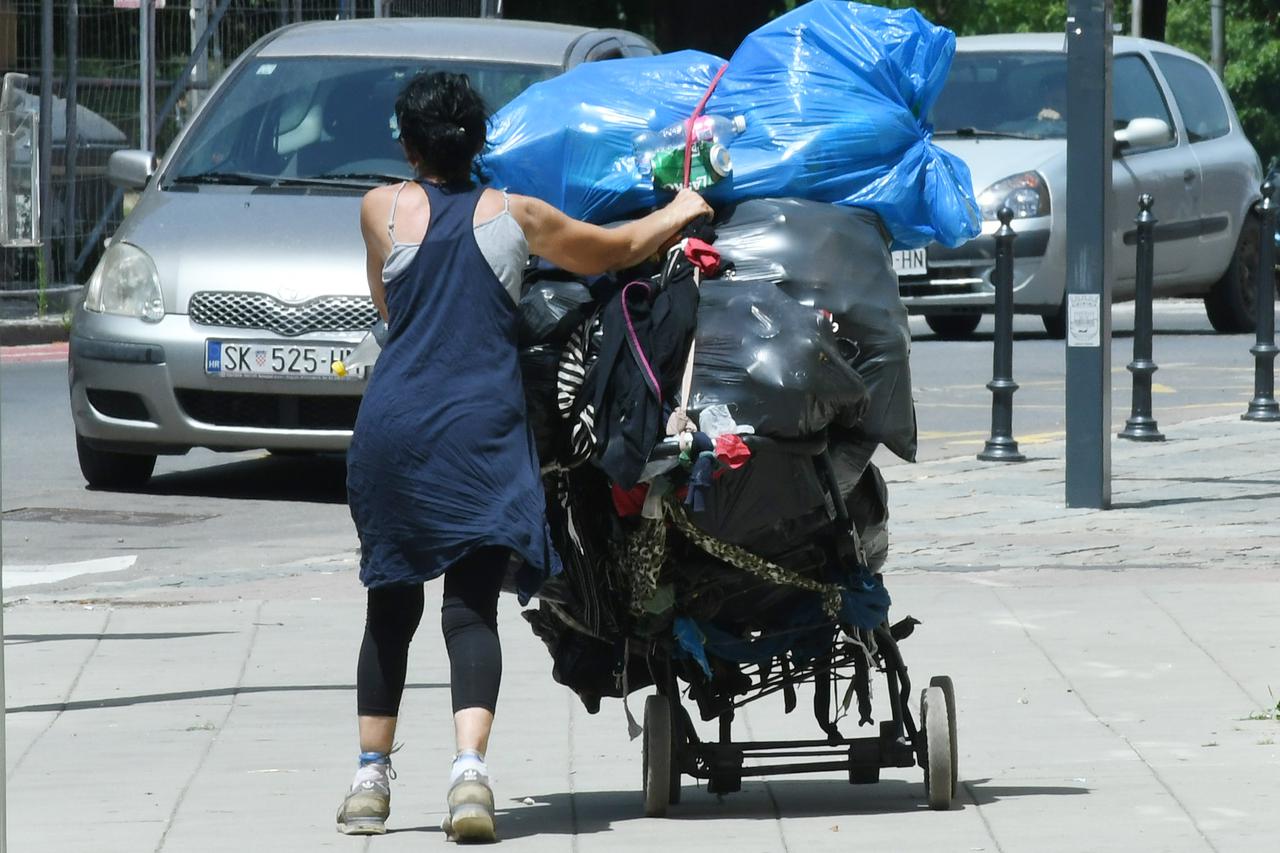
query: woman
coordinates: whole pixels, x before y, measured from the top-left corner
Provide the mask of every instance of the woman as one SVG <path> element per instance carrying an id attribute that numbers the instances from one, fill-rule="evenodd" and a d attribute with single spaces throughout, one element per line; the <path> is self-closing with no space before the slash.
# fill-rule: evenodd
<path id="1" fill-rule="evenodd" d="M 408 646 L 423 613 L 423 583 L 443 574 L 442 626 L 449 659 L 457 752 L 450 778 L 446 832 L 461 842 L 494 840 L 494 805 L 484 760 L 498 693 L 502 659 L 495 625 L 498 593 L 509 568 L 518 566 L 517 585 L 523 600 L 560 567 L 546 527 L 538 460 L 526 416 L 517 356 L 515 310 L 522 272 L 530 251 L 570 271 L 588 275 L 631 265 L 653 254 L 690 221 L 711 211 L 698 194 L 684 190 L 665 208 L 619 228 L 605 229 L 571 219 L 542 201 L 472 185 L 471 164 L 485 144 L 486 107 L 465 76 L 438 72 L 418 76 L 408 84 L 394 105 L 402 146 L 418 180 L 372 190 L 364 198 L 361 213 L 370 294 L 389 327 L 388 339 L 364 396 L 348 456 L 348 500 L 361 542 L 361 579 L 368 589 L 366 627 L 358 661 L 359 769 L 337 817 L 339 830 L 349 834 L 382 834 L 389 811 L 390 756 L 406 674 Z"/>

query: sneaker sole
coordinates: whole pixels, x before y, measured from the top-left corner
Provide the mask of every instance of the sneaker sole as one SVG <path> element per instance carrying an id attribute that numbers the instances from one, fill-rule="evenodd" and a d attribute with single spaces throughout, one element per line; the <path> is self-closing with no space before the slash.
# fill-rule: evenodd
<path id="1" fill-rule="evenodd" d="M 474 804 L 456 806 L 451 815 L 446 818 L 443 827 L 448 836 L 459 843 L 491 843 L 497 841 L 493 814 L 482 805 Z"/>
<path id="2" fill-rule="evenodd" d="M 381 835 L 386 833 L 385 821 L 377 819 L 365 819 L 337 823 L 337 830 L 341 833 L 347 835 Z"/>

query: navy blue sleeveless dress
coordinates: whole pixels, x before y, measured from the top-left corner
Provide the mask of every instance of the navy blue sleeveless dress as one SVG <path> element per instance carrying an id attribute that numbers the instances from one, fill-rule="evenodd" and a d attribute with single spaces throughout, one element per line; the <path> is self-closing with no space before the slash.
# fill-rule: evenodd
<path id="1" fill-rule="evenodd" d="M 528 424 L 517 354 L 515 308 L 473 237 L 473 217 L 484 187 L 442 188 L 423 182 L 430 206 L 429 230 L 408 269 L 387 284 L 388 336 L 363 396 L 347 458 L 348 501 L 361 543 L 361 581 L 369 588 L 420 583 L 438 576 L 477 547 L 502 546 L 524 559 L 515 583 L 524 604 L 546 578 L 559 572 L 561 564 L 550 539 L 534 437 Z"/>

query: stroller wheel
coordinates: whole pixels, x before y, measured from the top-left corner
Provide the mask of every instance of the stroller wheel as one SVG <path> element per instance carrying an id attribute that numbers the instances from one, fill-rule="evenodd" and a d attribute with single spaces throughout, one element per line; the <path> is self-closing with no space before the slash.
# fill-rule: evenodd
<path id="1" fill-rule="evenodd" d="M 928 685 L 941 688 L 946 702 L 949 724 L 949 739 L 951 750 L 951 760 L 952 782 L 951 793 L 953 800 L 957 794 L 958 778 L 957 717 L 955 696 L 953 682 L 949 676 L 940 675 L 932 677 Z"/>
<path id="2" fill-rule="evenodd" d="M 661 817 L 666 815 L 671 796 L 673 739 L 671 706 L 667 698 L 660 695 L 647 696 L 644 707 L 643 772 L 644 811 L 647 817 Z"/>
<path id="3" fill-rule="evenodd" d="M 930 807 L 935 810 L 946 810 L 951 807 L 955 782 L 952 760 L 953 749 L 951 735 L 953 727 L 945 695 L 941 686 L 931 686 L 922 691 L 921 704 L 921 727 L 925 736 L 927 760 L 925 766 L 925 788 Z"/>

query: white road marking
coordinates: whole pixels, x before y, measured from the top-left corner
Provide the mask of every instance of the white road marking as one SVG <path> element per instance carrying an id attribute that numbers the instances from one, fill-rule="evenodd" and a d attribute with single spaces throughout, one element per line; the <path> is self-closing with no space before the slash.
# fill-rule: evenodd
<path id="1" fill-rule="evenodd" d="M 0 579 L 6 592 L 15 588 L 52 583 L 83 575 L 123 571 L 132 567 L 137 562 L 137 555 L 124 555 L 73 562 L 43 565 L 33 564 L 14 564 L 4 566 Z"/>

